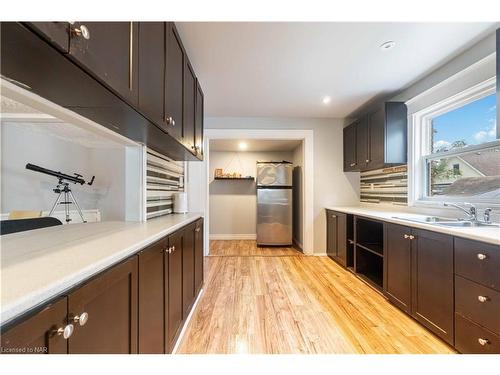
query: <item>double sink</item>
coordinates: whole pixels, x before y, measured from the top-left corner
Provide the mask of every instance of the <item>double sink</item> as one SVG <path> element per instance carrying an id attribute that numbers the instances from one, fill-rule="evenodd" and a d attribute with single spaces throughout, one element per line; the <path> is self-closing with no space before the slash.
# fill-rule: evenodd
<path id="1" fill-rule="evenodd" d="M 487 222 L 481 221 L 475 221 L 463 219 L 459 219 L 449 218 L 434 216 L 410 217 L 400 216 L 395 216 L 392 218 L 413 222 L 422 223 L 439 226 L 456 227 L 465 227 L 463 228 L 472 227 L 481 227 L 500 228 L 500 224 L 496 223 Z"/>

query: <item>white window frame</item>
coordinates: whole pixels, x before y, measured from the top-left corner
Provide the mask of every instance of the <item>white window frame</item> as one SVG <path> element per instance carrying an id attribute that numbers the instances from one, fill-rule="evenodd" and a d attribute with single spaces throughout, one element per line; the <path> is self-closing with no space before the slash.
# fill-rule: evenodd
<path id="1" fill-rule="evenodd" d="M 496 76 L 489 79 L 448 98 L 432 105 L 411 115 L 409 121 L 410 126 L 408 139 L 409 161 L 408 202 L 410 206 L 441 206 L 444 201 L 467 202 L 492 206 L 500 207 L 500 202 L 489 199 L 483 199 L 471 197 L 459 197 L 437 196 L 433 197 L 427 196 L 427 173 L 426 168 L 428 160 L 443 158 L 474 151 L 485 150 L 500 146 L 500 140 L 497 140 L 456 150 L 448 151 L 432 154 L 431 136 L 432 126 L 432 119 L 442 114 L 453 110 L 492 94 L 496 92 Z"/>

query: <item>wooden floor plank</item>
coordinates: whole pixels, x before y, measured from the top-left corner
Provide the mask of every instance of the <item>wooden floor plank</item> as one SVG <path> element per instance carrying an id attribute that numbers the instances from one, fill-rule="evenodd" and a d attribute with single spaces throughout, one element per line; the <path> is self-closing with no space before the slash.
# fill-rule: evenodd
<path id="1" fill-rule="evenodd" d="M 307 256 L 291 248 L 257 248 L 254 241 L 211 241 L 211 256 L 206 258 L 205 290 L 196 308 L 177 353 L 209 353 L 213 354 L 250 353 L 276 354 L 281 353 L 328 353 L 454 353 L 453 349 L 385 300 L 383 296 L 327 257 Z"/>

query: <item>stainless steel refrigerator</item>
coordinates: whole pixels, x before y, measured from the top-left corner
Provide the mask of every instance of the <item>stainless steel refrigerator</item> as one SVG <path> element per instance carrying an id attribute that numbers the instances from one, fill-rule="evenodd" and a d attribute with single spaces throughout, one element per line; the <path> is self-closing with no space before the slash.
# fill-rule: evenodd
<path id="1" fill-rule="evenodd" d="M 282 161 L 284 162 L 257 162 L 257 246 L 287 246 L 292 245 L 292 173 L 293 163 Z"/>

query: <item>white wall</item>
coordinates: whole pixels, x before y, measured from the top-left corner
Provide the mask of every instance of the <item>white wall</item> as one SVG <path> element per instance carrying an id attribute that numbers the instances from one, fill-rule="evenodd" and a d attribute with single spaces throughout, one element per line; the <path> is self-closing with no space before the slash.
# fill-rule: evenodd
<path id="1" fill-rule="evenodd" d="M 326 224 L 325 207 L 332 205 L 346 205 L 359 203 L 359 174 L 343 174 L 343 152 L 342 137 L 343 119 L 289 118 L 259 118 L 209 117 L 205 119 L 205 129 L 274 129 L 278 132 L 285 129 L 311 129 L 314 135 L 314 201 L 313 205 L 314 253 L 326 253 Z M 190 176 L 189 189 L 191 202 L 195 201 L 196 205 L 190 205 L 190 209 L 198 211 L 205 212 L 203 187 L 194 185 L 199 182 L 197 176 L 203 180 L 204 176 L 203 167 L 195 162 L 189 164 L 189 172 Z"/>
<path id="2" fill-rule="evenodd" d="M 223 168 L 225 172 L 235 172 L 240 173 L 244 176 L 256 176 L 256 161 L 292 161 L 293 157 L 292 152 L 216 152 L 210 152 L 209 159 L 209 198 L 210 226 L 209 231 L 211 239 L 255 239 L 256 235 L 256 188 L 255 181 L 232 181 L 214 180 L 214 169 Z"/>
<path id="3" fill-rule="evenodd" d="M 90 148 L 71 141 L 60 138 L 42 131 L 37 131 L 21 124 L 1 124 L 1 197 L 0 212 L 5 213 L 15 210 L 50 210 L 57 196 L 52 190 L 59 181 L 54 177 L 26 169 L 25 164 L 30 163 L 71 175 L 75 173 L 82 174 L 84 179 L 88 181 L 93 175 L 97 176 L 92 186 L 69 184 L 82 209 L 100 209 L 102 220 L 126 220 L 126 173 L 138 173 L 137 169 L 126 169 L 126 146 L 115 146 L 111 148 Z M 130 195 L 140 194 L 140 186 L 137 187 Z M 61 205 L 56 211 L 64 210 Z"/>

